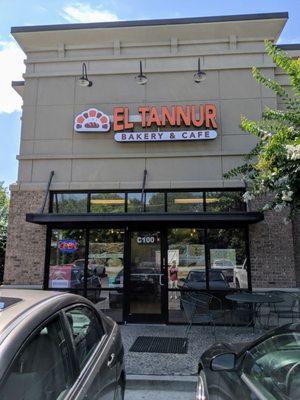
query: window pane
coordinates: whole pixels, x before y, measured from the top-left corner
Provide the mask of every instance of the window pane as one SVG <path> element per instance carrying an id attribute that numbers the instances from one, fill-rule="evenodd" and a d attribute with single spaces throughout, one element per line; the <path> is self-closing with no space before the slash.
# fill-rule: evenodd
<path id="1" fill-rule="evenodd" d="M 77 307 L 66 312 L 67 317 L 73 336 L 75 347 L 75 351 L 79 364 L 81 370 L 89 358 L 91 354 L 96 347 L 100 341 L 104 333 L 103 329 L 94 311 L 86 307 L 82 306 L 83 307 Z"/>
<path id="2" fill-rule="evenodd" d="M 170 192 L 167 194 L 168 208 L 168 212 L 203 212 L 203 192 Z"/>
<path id="3" fill-rule="evenodd" d="M 180 305 L 180 296 L 178 291 L 172 291 L 175 289 L 187 289 L 206 290 L 205 261 L 204 230 L 198 229 L 191 229 L 177 228 L 168 230 L 168 273 L 169 289 L 174 289 L 169 291 L 169 314 L 170 320 L 176 320 L 182 313 L 182 308 Z"/>
<path id="4" fill-rule="evenodd" d="M 1 400 L 23 399 L 47 399 L 52 400 L 64 398 L 72 384 L 71 362 L 61 324 L 58 318 L 50 322 L 35 334 L 32 339 L 28 342 L 17 356 L 10 369 L 4 385 L 0 388 L 0 396 Z"/>
<path id="5" fill-rule="evenodd" d="M 259 389 L 263 393 L 269 398 L 270 393 L 277 399 L 285 399 L 299 400 L 300 364 L 300 335 L 297 331 L 292 333 L 286 333 L 275 335 L 259 344 L 247 352 L 246 358 L 243 363 L 243 371 L 246 375 Z"/>
<path id="6" fill-rule="evenodd" d="M 122 322 L 123 320 L 123 289 L 119 288 L 121 289 L 113 290 L 102 290 L 101 293 L 101 300 L 97 305 L 97 309 L 101 310 L 103 313 L 110 317 L 115 321 L 118 322 Z"/>
<path id="7" fill-rule="evenodd" d="M 164 212 L 165 210 L 165 197 L 164 193 L 159 192 L 155 193 L 146 192 L 146 212 Z"/>
<path id="8" fill-rule="evenodd" d="M 245 204 L 242 198 L 242 192 L 238 191 L 220 191 L 218 192 L 206 192 L 206 211 L 211 212 L 223 212 L 244 211 L 245 209 Z"/>
<path id="9" fill-rule="evenodd" d="M 131 213 L 144 212 L 141 201 L 141 192 L 137 192 L 135 193 L 128 193 L 128 200 L 127 209 L 128 213 Z"/>
<path id="10" fill-rule="evenodd" d="M 87 213 L 87 193 L 53 193 L 53 213 L 65 214 L 80 213 Z"/>
<path id="11" fill-rule="evenodd" d="M 247 258 L 246 255 L 246 240 L 245 229 L 209 229 L 207 238 L 210 260 L 209 259 L 210 273 L 210 289 L 224 289 L 226 290 L 232 287 L 241 288 L 248 288 Z"/>
<path id="12" fill-rule="evenodd" d="M 91 198 L 90 211 L 93 213 L 125 213 L 125 193 L 95 193 L 91 194 Z"/>
<path id="13" fill-rule="evenodd" d="M 88 284 L 88 289 L 115 288 L 123 288 L 123 271 L 124 263 L 123 265 L 124 247 L 124 229 L 90 229 L 89 254 L 89 272 L 90 274 Z M 98 300 L 100 300 L 100 290 L 99 293 Z M 98 276 L 98 280 L 94 279 Z"/>
<path id="14" fill-rule="evenodd" d="M 85 246 L 85 230 L 76 229 L 74 230 L 52 230 L 50 256 L 49 279 L 49 288 L 60 289 L 72 289 L 79 290 L 79 294 L 83 294 L 84 280 Z"/>

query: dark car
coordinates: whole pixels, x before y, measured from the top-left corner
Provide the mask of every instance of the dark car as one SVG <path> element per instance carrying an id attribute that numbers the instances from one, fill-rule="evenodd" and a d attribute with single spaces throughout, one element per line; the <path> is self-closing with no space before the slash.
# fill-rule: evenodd
<path id="1" fill-rule="evenodd" d="M 272 330 L 252 343 L 234 344 L 217 343 L 211 347 L 202 355 L 199 365 L 198 381 L 196 399 L 201 400 L 300 400 L 300 323 L 286 325 Z"/>
<path id="2" fill-rule="evenodd" d="M 139 268 L 135 266 L 132 266 L 130 276 L 130 292 L 132 296 L 143 294 L 146 296 L 152 295 L 157 292 L 161 274 L 158 273 L 155 267 L 147 266 L 148 267 Z M 109 298 L 110 308 L 117 308 L 121 306 L 123 299 L 124 269 L 121 269 L 116 276 L 113 282 L 113 287 L 117 289 L 116 291 L 110 291 Z"/>
<path id="3" fill-rule="evenodd" d="M 205 270 L 191 270 L 183 282 L 182 287 L 184 289 L 196 289 L 194 290 L 206 289 L 206 274 Z M 223 289 L 225 290 L 230 288 L 229 284 L 221 271 L 215 269 L 209 271 L 209 281 L 210 289 Z"/>
<path id="4" fill-rule="evenodd" d="M 89 260 L 88 264 L 87 273 L 87 298 L 96 303 L 100 300 L 101 296 L 101 278 L 106 277 L 106 270 L 104 266 L 101 266 Z M 76 294 L 83 295 L 84 293 L 84 273 L 85 259 L 78 259 L 73 263 L 71 273 L 71 288 L 76 290 Z"/>
<path id="5" fill-rule="evenodd" d="M 88 399 L 119 400 L 124 399 L 125 381 L 124 352 L 118 325 L 95 308 L 91 302 L 84 298 L 73 294 L 49 291 L 10 289 L 0 289 L 0 400 L 71 400 Z"/>

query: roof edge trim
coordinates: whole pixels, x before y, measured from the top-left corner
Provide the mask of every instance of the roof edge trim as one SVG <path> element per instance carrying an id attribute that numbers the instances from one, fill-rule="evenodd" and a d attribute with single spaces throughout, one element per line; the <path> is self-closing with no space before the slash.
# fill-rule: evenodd
<path id="1" fill-rule="evenodd" d="M 131 27 L 148 26 L 167 25 L 190 24 L 205 23 L 226 22 L 258 20 L 273 19 L 288 19 L 289 15 L 288 12 L 276 12 L 272 13 L 244 14 L 234 15 L 214 16 L 166 19 L 141 20 L 119 21 L 110 22 L 88 23 L 63 24 L 49 25 L 24 26 L 14 27 L 11 28 L 11 34 L 18 33 L 34 32 L 53 31 L 68 30 L 85 29 L 108 28 L 122 28 Z"/>

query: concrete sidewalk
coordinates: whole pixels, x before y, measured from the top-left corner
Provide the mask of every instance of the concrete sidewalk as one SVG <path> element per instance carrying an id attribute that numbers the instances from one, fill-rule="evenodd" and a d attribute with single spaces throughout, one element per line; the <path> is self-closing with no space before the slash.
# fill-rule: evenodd
<path id="1" fill-rule="evenodd" d="M 210 346 L 215 342 L 210 326 L 193 326 L 189 337 L 188 350 L 187 354 L 173 354 L 141 353 L 129 352 L 130 348 L 138 336 L 181 337 L 185 337 L 185 326 L 132 324 L 121 326 L 123 340 L 125 352 L 126 371 L 128 375 L 140 375 L 171 376 L 192 376 L 197 374 L 197 367 L 201 354 Z M 240 327 L 221 326 L 216 328 L 216 337 L 217 341 L 234 343 L 251 341 L 262 334 L 263 332 L 258 330 L 252 331 L 252 328 Z"/>

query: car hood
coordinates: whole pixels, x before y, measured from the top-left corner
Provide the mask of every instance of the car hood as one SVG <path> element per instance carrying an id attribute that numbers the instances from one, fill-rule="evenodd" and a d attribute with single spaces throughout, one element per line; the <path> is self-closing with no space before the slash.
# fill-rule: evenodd
<path id="1" fill-rule="evenodd" d="M 210 289 L 227 289 L 230 287 L 227 282 L 223 281 L 210 281 Z M 191 289 L 206 289 L 206 282 L 186 282 L 185 285 L 186 288 Z"/>

